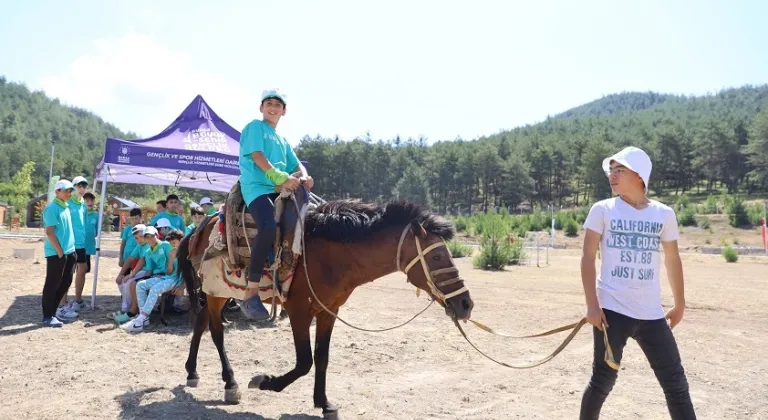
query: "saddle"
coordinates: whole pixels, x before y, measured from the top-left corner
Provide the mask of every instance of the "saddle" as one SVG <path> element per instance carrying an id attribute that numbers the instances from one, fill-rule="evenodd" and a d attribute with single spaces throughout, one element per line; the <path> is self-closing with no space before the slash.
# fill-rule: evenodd
<path id="1" fill-rule="evenodd" d="M 301 241 L 303 234 L 303 226 L 301 222 L 306 214 L 309 201 L 309 193 L 302 186 L 292 194 L 290 191 L 281 191 L 274 203 L 275 209 L 275 219 L 278 229 L 273 249 L 275 260 L 273 264 L 265 262 L 264 268 L 270 271 L 278 268 L 278 273 L 281 278 L 292 272 L 301 253 Z M 222 251 L 226 251 L 225 257 L 228 261 L 228 266 L 237 269 L 244 269 L 250 265 L 250 246 L 258 233 L 257 227 L 244 201 L 238 180 L 232 188 L 224 204 L 223 212 L 219 213 L 218 219 L 219 238 L 211 245 Z"/>

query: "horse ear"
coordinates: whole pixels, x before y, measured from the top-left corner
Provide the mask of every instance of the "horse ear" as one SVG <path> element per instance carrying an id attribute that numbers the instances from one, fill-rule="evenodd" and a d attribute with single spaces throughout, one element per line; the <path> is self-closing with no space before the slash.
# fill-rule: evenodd
<path id="1" fill-rule="evenodd" d="M 424 239 L 428 236 L 426 231 L 421 224 L 414 220 L 411 224 L 411 227 L 413 231 L 416 236 L 422 239 Z"/>

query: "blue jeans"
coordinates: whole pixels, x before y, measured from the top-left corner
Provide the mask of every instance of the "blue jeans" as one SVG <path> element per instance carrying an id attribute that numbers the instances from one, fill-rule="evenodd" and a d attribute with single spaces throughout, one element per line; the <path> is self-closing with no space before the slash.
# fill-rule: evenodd
<path id="1" fill-rule="evenodd" d="M 696 416 L 690 397 L 688 384 L 677 345 L 671 330 L 665 319 L 647 320 L 638 320 L 610 310 L 603 309 L 608 325 L 608 340 L 612 348 L 616 363 L 620 363 L 627 340 L 631 337 L 636 341 L 646 356 L 665 394 L 668 410 L 672 420 L 695 420 Z M 604 349 L 603 332 L 593 327 L 594 351 L 593 372 L 589 383 L 583 395 L 580 416 L 580 420 L 595 420 L 599 418 L 601 408 L 617 379 L 618 373 L 604 362 Z"/>
<path id="2" fill-rule="evenodd" d="M 249 211 L 257 227 L 258 232 L 254 241 L 251 245 L 249 275 L 249 281 L 258 283 L 262 276 L 265 262 L 272 251 L 277 231 L 277 225 L 274 219 L 274 201 L 280 194 L 274 193 L 260 196 L 253 200 L 248 206 Z"/>

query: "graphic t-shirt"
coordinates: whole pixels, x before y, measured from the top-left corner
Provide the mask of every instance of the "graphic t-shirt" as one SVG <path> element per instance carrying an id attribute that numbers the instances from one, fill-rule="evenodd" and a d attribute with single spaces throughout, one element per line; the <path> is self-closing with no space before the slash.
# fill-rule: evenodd
<path id="1" fill-rule="evenodd" d="M 602 235 L 600 243 L 601 255 L 601 266 L 597 281 L 597 295 L 600 306 L 636 319 L 648 320 L 664 318 L 665 313 L 662 307 L 660 275 L 662 242 L 673 241 L 679 238 L 678 226 L 674 211 L 669 207 L 652 199 L 645 209 L 636 209 L 617 197 L 598 202 L 592 206 L 583 227 L 592 230 Z"/>

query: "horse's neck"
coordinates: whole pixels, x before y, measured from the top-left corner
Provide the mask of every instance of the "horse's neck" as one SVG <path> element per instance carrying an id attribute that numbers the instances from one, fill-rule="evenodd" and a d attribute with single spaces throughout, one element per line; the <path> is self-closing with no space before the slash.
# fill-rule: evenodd
<path id="1" fill-rule="evenodd" d="M 342 247 L 337 251 L 333 251 L 334 257 L 330 255 L 327 261 L 332 264 L 336 261 L 343 261 L 341 265 L 352 268 L 343 271 L 342 280 L 349 287 L 353 288 L 380 278 L 397 271 L 395 260 L 396 256 L 398 239 L 389 234 L 382 232 L 366 240 L 347 244 L 338 244 Z"/>

